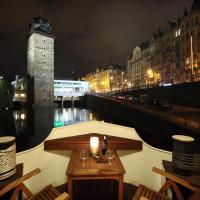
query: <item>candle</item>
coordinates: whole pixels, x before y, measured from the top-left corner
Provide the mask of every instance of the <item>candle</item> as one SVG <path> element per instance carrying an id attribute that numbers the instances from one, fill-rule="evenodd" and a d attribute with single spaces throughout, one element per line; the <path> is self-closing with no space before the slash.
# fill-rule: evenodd
<path id="1" fill-rule="evenodd" d="M 96 155 L 98 153 L 99 149 L 99 138 L 97 137 L 90 137 L 90 152 L 91 154 Z"/>

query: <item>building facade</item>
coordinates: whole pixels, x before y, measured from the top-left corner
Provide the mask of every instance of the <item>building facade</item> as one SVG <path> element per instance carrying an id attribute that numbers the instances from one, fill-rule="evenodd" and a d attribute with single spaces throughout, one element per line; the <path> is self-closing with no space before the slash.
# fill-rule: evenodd
<path id="1" fill-rule="evenodd" d="M 124 66 L 110 65 L 109 66 L 97 67 L 95 71 L 86 75 L 86 76 L 82 78 L 84 80 L 88 82 L 89 82 L 90 86 L 92 92 L 110 92 L 122 89 L 126 87 L 127 83 L 127 81 L 125 73 L 125 68 Z"/>
<path id="2" fill-rule="evenodd" d="M 191 9 L 189 13 L 186 8 L 181 18 L 179 16 L 175 22 L 168 21 L 162 31 L 161 31 L 160 27 L 156 34 L 152 34 L 151 38 L 149 40 L 134 48 L 132 56 L 128 58 L 126 71 L 129 75 L 128 80 L 131 84 L 132 87 L 137 88 L 151 87 L 160 85 L 171 84 L 175 84 L 192 81 L 200 81 L 200 0 L 194 0 L 192 4 Z"/>

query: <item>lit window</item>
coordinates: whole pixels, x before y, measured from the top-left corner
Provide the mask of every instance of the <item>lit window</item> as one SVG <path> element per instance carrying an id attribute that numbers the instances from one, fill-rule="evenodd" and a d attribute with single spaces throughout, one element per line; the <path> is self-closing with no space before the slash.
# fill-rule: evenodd
<path id="1" fill-rule="evenodd" d="M 181 30 L 179 28 L 175 33 L 176 38 L 177 37 L 180 36 L 181 32 Z"/>
<path id="2" fill-rule="evenodd" d="M 185 61 L 186 65 L 189 65 L 190 62 L 188 57 L 187 59 L 186 57 Z"/>
<path id="3" fill-rule="evenodd" d="M 23 93 L 20 94 L 21 97 L 25 97 L 25 94 Z"/>
<path id="4" fill-rule="evenodd" d="M 26 116 L 23 112 L 20 116 L 20 117 L 22 120 L 26 119 Z"/>

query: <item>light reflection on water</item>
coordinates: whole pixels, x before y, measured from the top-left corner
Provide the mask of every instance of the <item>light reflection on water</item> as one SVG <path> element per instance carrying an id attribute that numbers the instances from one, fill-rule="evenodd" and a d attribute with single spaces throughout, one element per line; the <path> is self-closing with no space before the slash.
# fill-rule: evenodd
<path id="1" fill-rule="evenodd" d="M 81 108 L 77 108 L 65 108 L 64 109 L 58 108 L 43 108 L 31 110 L 22 109 L 20 110 L 16 110 L 12 112 L 8 112 L 0 113 L 0 136 L 16 136 L 17 152 L 32 148 L 32 147 L 36 146 L 42 142 L 48 136 L 52 129 L 52 128 L 57 127 L 84 122 L 91 120 L 97 119 L 94 113 L 87 109 Z"/>
<path id="2" fill-rule="evenodd" d="M 83 122 L 92 120 L 96 119 L 93 113 L 90 111 L 86 109 L 74 108 L 65 108 L 63 109 L 55 109 L 54 112 L 54 127 L 64 126 L 67 125 Z"/>

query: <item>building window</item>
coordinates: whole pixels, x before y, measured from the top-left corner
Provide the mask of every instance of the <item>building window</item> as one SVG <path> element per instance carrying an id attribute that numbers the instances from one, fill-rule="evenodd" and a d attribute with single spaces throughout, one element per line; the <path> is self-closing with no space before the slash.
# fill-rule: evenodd
<path id="1" fill-rule="evenodd" d="M 198 25 L 198 16 L 196 16 L 195 23 L 195 25 Z"/>
<path id="2" fill-rule="evenodd" d="M 190 64 L 190 62 L 189 58 L 186 58 L 185 60 L 185 64 L 188 65 Z"/>
<path id="3" fill-rule="evenodd" d="M 199 40 L 200 38 L 200 31 L 198 29 L 197 36 Z"/>
<path id="4" fill-rule="evenodd" d="M 192 18 L 191 21 L 191 26 L 195 25 L 194 24 L 194 18 Z"/>
<path id="5" fill-rule="evenodd" d="M 180 36 L 181 32 L 181 30 L 179 28 L 177 31 L 176 29 L 175 35 L 176 37 Z"/>
<path id="6" fill-rule="evenodd" d="M 185 36 L 183 34 L 182 38 L 182 42 L 184 42 Z"/>
<path id="7" fill-rule="evenodd" d="M 190 39 L 189 38 L 189 33 L 187 33 L 186 36 L 186 40 Z"/>
<path id="8" fill-rule="evenodd" d="M 189 26 L 189 21 L 187 21 L 186 24 L 186 28 L 190 27 Z"/>

